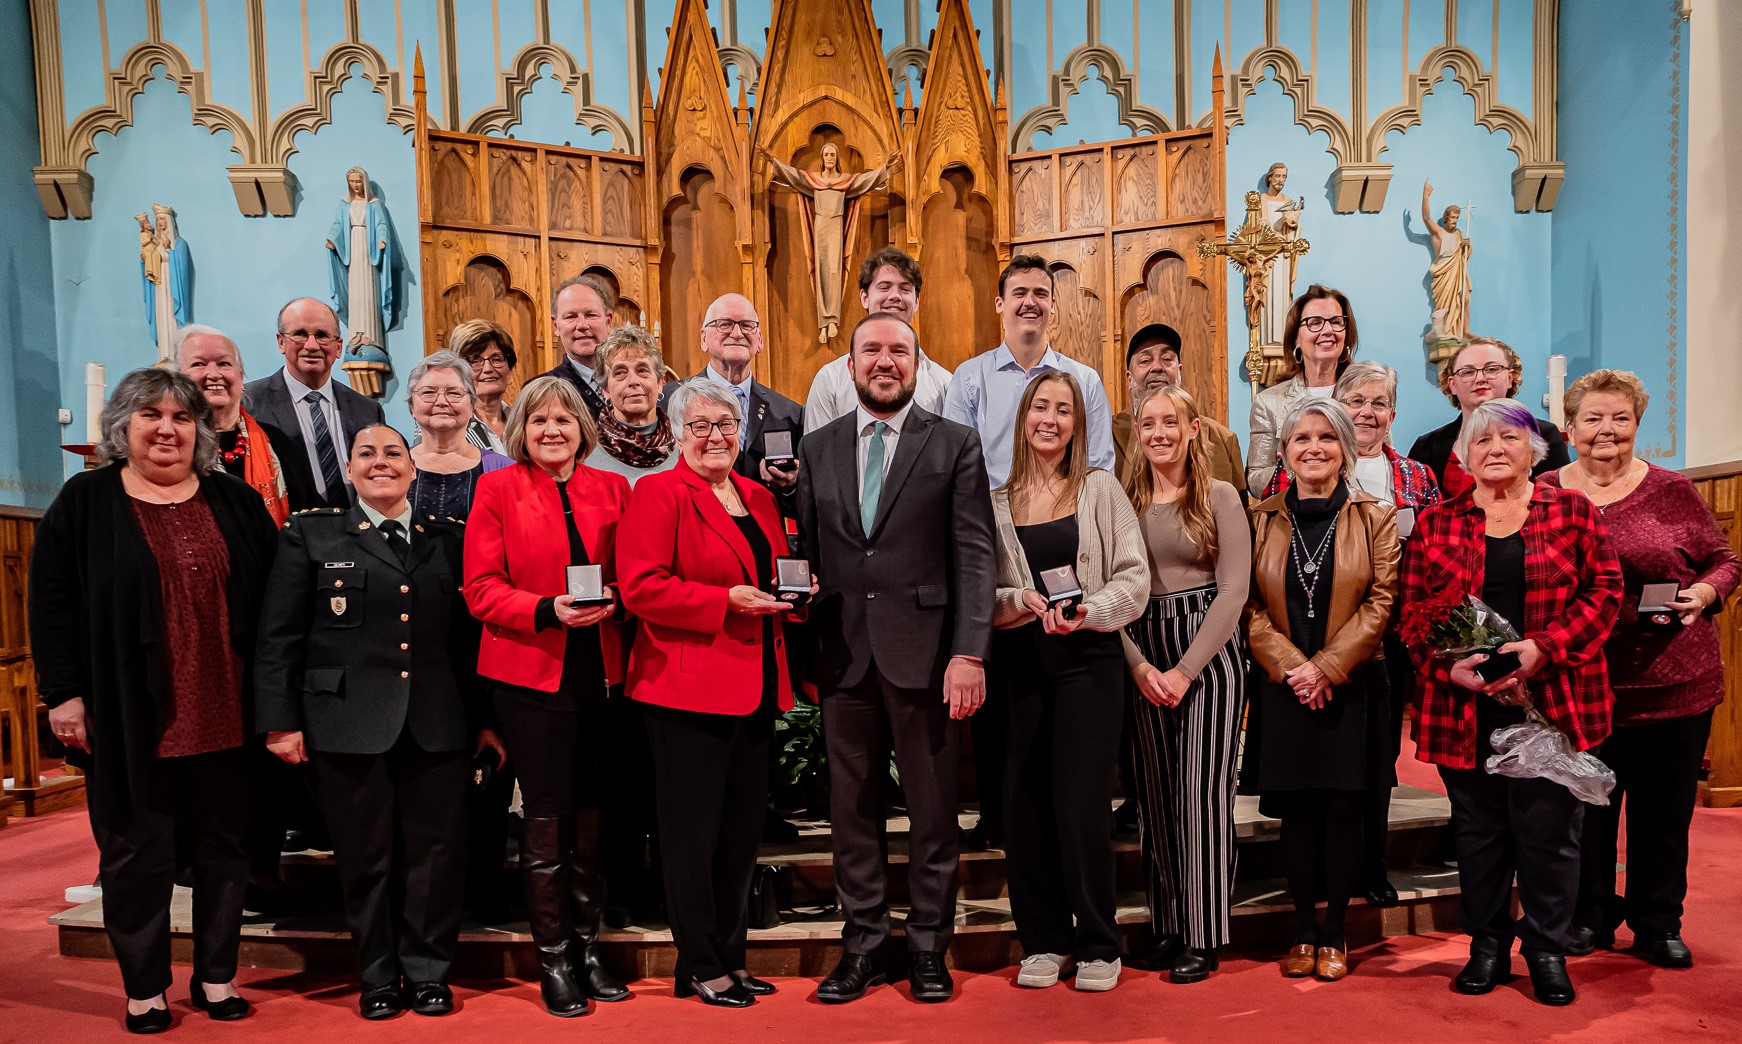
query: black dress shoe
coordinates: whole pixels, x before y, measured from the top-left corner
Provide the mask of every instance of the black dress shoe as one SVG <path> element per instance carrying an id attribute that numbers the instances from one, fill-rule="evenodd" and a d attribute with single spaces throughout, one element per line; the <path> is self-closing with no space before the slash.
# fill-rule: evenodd
<path id="1" fill-rule="evenodd" d="M 362 1017 L 369 1020 L 381 1020 L 394 1017 L 404 1012 L 404 999 L 398 984 L 389 984 L 363 988 L 359 1002 L 359 1011 Z"/>
<path id="2" fill-rule="evenodd" d="M 1565 949 L 1566 954 L 1570 956 L 1586 956 L 1598 949 L 1612 949 L 1615 941 L 1613 930 L 1602 931 L 1589 927 L 1575 927 L 1569 934 L 1568 942 Z"/>
<path id="3" fill-rule="evenodd" d="M 731 976 L 737 984 L 750 994 L 754 996 L 762 996 L 774 994 L 777 990 L 773 984 L 755 977 L 746 972 L 732 972 Z"/>
<path id="4" fill-rule="evenodd" d="M 574 970 L 576 980 L 591 999 L 607 1003 L 623 1001 L 631 997 L 631 991 L 614 977 L 604 966 L 597 942 L 589 945 L 577 942 L 575 949 L 578 955 Z"/>
<path id="5" fill-rule="evenodd" d="M 1145 950 L 1131 954 L 1125 959 L 1124 964 L 1141 970 L 1158 971 L 1170 969 L 1175 961 L 1185 949 L 1183 936 L 1176 934 L 1164 934 L 1156 937 L 1151 946 Z"/>
<path id="6" fill-rule="evenodd" d="M 1550 955 L 1534 955 L 1526 957 L 1534 993 L 1537 1000 L 1547 1005 L 1560 1006 L 1571 1004 L 1577 995 L 1567 975 L 1564 955 L 1554 954 Z"/>
<path id="7" fill-rule="evenodd" d="M 1400 900 L 1397 891 L 1388 878 L 1381 876 L 1369 882 L 1364 889 L 1364 896 L 1369 904 L 1376 907 L 1387 908 L 1397 906 Z"/>
<path id="8" fill-rule="evenodd" d="M 700 998 L 704 1004 L 732 1008 L 743 1008 L 755 1003 L 755 997 L 735 980 L 732 985 L 717 991 L 700 981 L 693 978 L 685 982 L 678 982 L 674 988 L 674 995 L 680 999 L 693 996 Z"/>
<path id="9" fill-rule="evenodd" d="M 425 1016 L 444 1016 L 453 1012 L 454 1006 L 452 992 L 446 984 L 436 981 L 426 981 L 409 983 L 406 992 L 409 999 L 409 1006 L 414 1013 Z"/>
<path id="10" fill-rule="evenodd" d="M 233 1021 L 241 1019 L 247 1015 L 250 1009 L 249 1002 L 238 995 L 217 1001 L 208 1000 L 201 983 L 195 982 L 190 985 L 190 1002 L 193 1008 L 207 1012 L 208 1017 L 216 1021 Z"/>
<path id="11" fill-rule="evenodd" d="M 1219 968 L 1219 957 L 1217 948 L 1212 947 L 1207 949 L 1189 948 L 1183 949 L 1172 964 L 1169 974 L 1170 981 L 1176 984 L 1188 984 L 1203 981 Z"/>
<path id="12" fill-rule="evenodd" d="M 1651 939 L 1636 939 L 1631 949 L 1643 955 L 1651 964 L 1666 968 L 1690 968 L 1693 964 L 1692 953 L 1677 933 Z"/>
<path id="13" fill-rule="evenodd" d="M 171 1027 L 171 1014 L 166 1007 L 150 1009 L 143 1013 L 136 1015 L 130 1012 L 125 1012 L 125 1027 L 131 1034 L 152 1034 L 165 1031 Z"/>
<path id="14" fill-rule="evenodd" d="M 909 978 L 913 999 L 928 1003 L 936 1003 L 949 1000 L 953 996 L 954 986 L 953 979 L 946 967 L 943 953 L 929 951 L 912 951 L 910 955 Z"/>
<path id="15" fill-rule="evenodd" d="M 1498 985 L 1511 979 L 1510 954 L 1499 955 L 1475 952 L 1470 958 L 1464 968 L 1453 980 L 1454 989 L 1458 992 L 1470 995 L 1481 995 L 1489 993 Z"/>
<path id="16" fill-rule="evenodd" d="M 869 955 L 855 954 L 844 954 L 835 969 L 824 979 L 817 989 L 816 996 L 821 1003 L 844 1003 L 859 999 L 870 987 L 886 984 L 887 974 L 881 963 Z"/>

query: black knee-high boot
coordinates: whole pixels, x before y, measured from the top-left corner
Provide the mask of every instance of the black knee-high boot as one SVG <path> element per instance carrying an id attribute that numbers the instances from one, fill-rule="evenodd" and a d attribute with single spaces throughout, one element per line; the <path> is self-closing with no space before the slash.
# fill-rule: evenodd
<path id="1" fill-rule="evenodd" d="M 574 854 L 574 821 L 567 817 L 526 818 L 525 837 L 521 855 L 527 911 L 541 966 L 541 994 L 548 1012 L 563 1018 L 586 1014 L 589 1007 L 587 995 L 574 970 L 574 923 L 570 884 Z"/>
<path id="2" fill-rule="evenodd" d="M 605 969 L 598 941 L 604 903 L 603 875 L 600 860 L 600 812 L 596 808 L 576 811 L 574 818 L 574 842 L 569 885 L 572 902 L 575 947 L 573 961 L 576 978 L 588 996 L 603 1003 L 627 999 L 631 992 Z"/>

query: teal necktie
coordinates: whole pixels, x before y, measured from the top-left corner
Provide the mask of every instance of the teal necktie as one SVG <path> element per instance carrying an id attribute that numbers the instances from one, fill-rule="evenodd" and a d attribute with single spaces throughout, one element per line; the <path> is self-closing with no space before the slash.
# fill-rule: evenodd
<path id="1" fill-rule="evenodd" d="M 860 509 L 862 528 L 865 535 L 869 536 L 875 520 L 883 482 L 884 463 L 886 450 L 883 436 L 889 427 L 884 421 L 875 421 L 872 430 L 871 442 L 867 452 L 862 484 Z"/>

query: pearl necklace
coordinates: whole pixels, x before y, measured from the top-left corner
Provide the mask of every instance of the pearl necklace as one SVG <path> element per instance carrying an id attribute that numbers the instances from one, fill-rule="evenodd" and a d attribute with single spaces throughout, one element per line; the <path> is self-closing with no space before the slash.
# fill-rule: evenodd
<path id="1" fill-rule="evenodd" d="M 1333 541 L 1337 526 L 1338 517 L 1334 514 L 1324 537 L 1316 551 L 1308 552 L 1298 524 L 1294 524 L 1291 514 L 1291 557 L 1299 581 L 1306 594 L 1308 619 L 1316 617 L 1315 603 L 1316 587 L 1320 574 L 1320 567 Z"/>

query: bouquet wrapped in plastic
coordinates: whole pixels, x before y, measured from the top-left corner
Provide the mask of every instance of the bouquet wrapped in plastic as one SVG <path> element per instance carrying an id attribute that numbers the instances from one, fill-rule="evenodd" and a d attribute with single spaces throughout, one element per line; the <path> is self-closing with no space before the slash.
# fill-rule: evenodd
<path id="1" fill-rule="evenodd" d="M 1489 741 L 1495 753 L 1486 760 L 1485 771 L 1515 778 L 1544 778 L 1561 784 L 1586 803 L 1606 806 L 1616 781 L 1615 773 L 1589 752 L 1581 751 L 1534 706 L 1524 685 L 1516 680 L 1504 689 L 1488 695 L 1499 703 L 1524 707 L 1527 721 L 1495 730 Z M 1481 652 L 1489 657 L 1474 670 L 1487 681 L 1494 682 L 1518 669 L 1518 655 L 1497 653 L 1499 646 L 1520 640 L 1519 632 L 1507 619 L 1475 596 L 1446 591 L 1405 607 L 1400 626 L 1400 638 L 1410 647 L 1428 646 L 1435 658 L 1456 661 Z"/>

